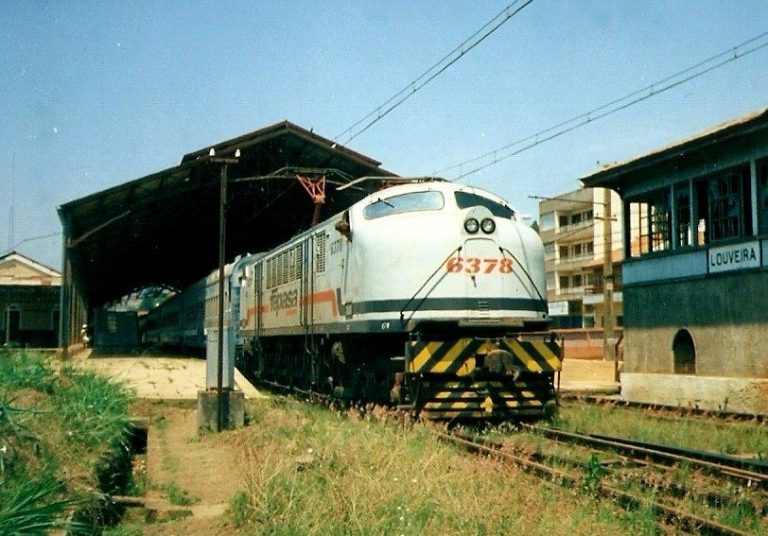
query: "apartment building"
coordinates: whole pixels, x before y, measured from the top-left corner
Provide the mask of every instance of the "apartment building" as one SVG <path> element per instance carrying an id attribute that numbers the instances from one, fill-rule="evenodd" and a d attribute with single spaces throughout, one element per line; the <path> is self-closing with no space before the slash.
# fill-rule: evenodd
<path id="1" fill-rule="evenodd" d="M 603 327 L 606 312 L 605 303 L 606 295 L 612 294 L 612 314 L 614 326 L 622 326 L 621 262 L 623 257 L 622 238 L 621 198 L 614 192 L 601 188 L 584 188 L 539 201 L 539 231 L 545 247 L 545 261 L 547 293 L 554 328 L 580 328 Z M 605 272 L 606 250 L 611 258 L 610 293 L 606 293 Z M 612 219 L 606 225 L 605 216 L 609 211 Z M 610 203 L 606 203 L 606 192 L 610 193 Z"/>

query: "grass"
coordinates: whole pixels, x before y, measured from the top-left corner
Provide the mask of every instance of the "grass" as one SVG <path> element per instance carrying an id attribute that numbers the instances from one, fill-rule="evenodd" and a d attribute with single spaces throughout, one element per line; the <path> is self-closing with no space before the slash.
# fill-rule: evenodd
<path id="1" fill-rule="evenodd" d="M 727 421 L 698 415 L 674 416 L 668 412 L 622 407 L 565 402 L 555 423 L 559 427 L 566 430 L 619 436 L 698 449 L 765 459 L 768 452 L 768 436 L 765 423 L 743 421 Z M 522 431 L 515 433 L 505 430 L 491 429 L 488 436 L 532 454 L 537 453 L 558 460 L 564 470 L 573 471 L 573 463 L 584 464 L 580 492 L 588 494 L 594 492 L 604 477 L 599 459 L 587 449 L 555 444 L 537 434 Z M 687 508 L 704 516 L 747 532 L 765 533 L 766 527 L 760 513 L 755 511 L 750 501 L 755 499 L 753 491 L 734 484 L 727 483 L 711 491 L 744 500 L 713 507 L 689 497 Z M 665 478 L 680 485 L 700 487 L 705 486 L 699 471 L 684 463 L 665 473 Z M 648 496 L 649 491 L 631 483 L 631 479 L 625 482 L 617 475 L 619 481 L 613 480 L 613 484 L 624 488 L 638 496 Z M 603 461 L 613 459 L 611 454 L 603 454 Z"/>
<path id="2" fill-rule="evenodd" d="M 243 533 L 283 535 L 450 534 L 615 534 L 620 533 L 653 534 L 655 530 L 647 515 L 636 512 L 628 514 L 613 504 L 595 500 L 592 495 L 547 484 L 492 459 L 469 456 L 452 446 L 440 442 L 425 428 L 375 422 L 353 417 L 349 419 L 326 411 L 293 403 L 263 402 L 254 409 L 251 427 L 244 431 L 246 487 L 230 503 L 230 518 Z"/>
<path id="3" fill-rule="evenodd" d="M 0 534 L 42 534 L 58 528 L 65 528 L 72 533 L 93 533 L 93 527 L 86 521 L 75 523 L 66 521 L 74 509 L 96 511 L 103 505 L 100 494 L 94 491 L 113 478 L 111 467 L 105 466 L 104 461 L 111 453 L 124 451 L 130 427 L 128 416 L 129 395 L 122 387 L 102 377 L 69 367 L 59 368 L 53 365 L 48 355 L 18 350 L 0 350 Z"/>
<path id="4" fill-rule="evenodd" d="M 672 417 L 667 413 L 643 409 L 565 402 L 556 425 L 567 430 L 613 435 L 703 450 L 768 459 L 768 425 L 745 421 L 728 421 L 702 416 Z"/>
<path id="5" fill-rule="evenodd" d="M 199 498 L 192 495 L 187 491 L 180 488 L 175 481 L 169 481 L 163 486 L 163 490 L 171 504 L 179 506 L 187 506 L 199 502 Z"/>

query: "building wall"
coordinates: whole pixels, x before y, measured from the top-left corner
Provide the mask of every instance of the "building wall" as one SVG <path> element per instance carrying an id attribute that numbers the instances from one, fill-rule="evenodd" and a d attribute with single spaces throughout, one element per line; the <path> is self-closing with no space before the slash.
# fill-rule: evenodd
<path id="1" fill-rule="evenodd" d="M 58 272 L 16 252 L 12 252 L 0 258 L 0 345 L 10 344 L 14 345 L 51 348 L 58 346 L 58 339 L 61 278 Z"/>
<path id="2" fill-rule="evenodd" d="M 764 347 L 766 342 L 765 327 L 768 322 L 768 272 L 759 271 L 750 273 L 737 272 L 717 277 L 624 287 L 625 304 L 625 358 L 624 371 L 629 372 L 674 374 L 673 342 L 680 329 L 687 329 L 693 339 L 695 350 L 695 375 L 706 376 L 768 378 L 768 361 Z"/>
<path id="3" fill-rule="evenodd" d="M 45 347 L 56 347 L 58 343 L 58 316 L 60 287 L 56 286 L 10 285 L 0 285 L 0 345 L 8 342 L 22 346 Z M 8 332 L 8 319 L 11 314 L 18 315 L 19 323 L 19 330 Z"/>

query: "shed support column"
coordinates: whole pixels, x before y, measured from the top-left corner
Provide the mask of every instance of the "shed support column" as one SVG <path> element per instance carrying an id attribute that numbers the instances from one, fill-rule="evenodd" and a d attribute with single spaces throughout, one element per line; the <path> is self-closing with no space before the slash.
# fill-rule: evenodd
<path id="1" fill-rule="evenodd" d="M 68 243 L 70 235 L 69 223 L 68 219 L 64 219 L 63 224 L 62 251 L 62 261 L 63 271 L 60 298 L 59 339 L 58 343 L 64 358 L 69 358 L 68 349 L 70 338 L 71 313 L 70 306 L 70 289 L 72 282 L 72 275 L 71 266 L 68 253 Z"/>

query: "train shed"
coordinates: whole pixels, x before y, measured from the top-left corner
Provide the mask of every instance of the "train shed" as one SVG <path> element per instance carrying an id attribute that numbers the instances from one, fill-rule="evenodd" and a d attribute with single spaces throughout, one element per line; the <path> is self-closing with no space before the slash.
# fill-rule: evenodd
<path id="1" fill-rule="evenodd" d="M 374 160 L 287 121 L 183 155 L 179 165 L 64 204 L 58 210 L 63 229 L 63 278 L 62 282 L 60 346 L 65 349 L 80 340 L 80 326 L 88 321 L 89 312 L 132 291 L 152 286 L 170 286 L 181 290 L 214 269 L 218 263 L 221 182 L 226 182 L 226 258 L 229 263 L 239 254 L 269 249 L 311 225 L 314 216 L 323 219 L 343 210 L 368 193 L 360 187 L 336 188 L 362 176 L 395 176 Z"/>
<path id="2" fill-rule="evenodd" d="M 620 193 L 623 203 L 625 261 L 623 267 L 624 327 L 624 368 L 621 376 L 622 396 L 629 401 L 768 415 L 768 362 L 764 346 L 768 341 L 768 183 L 768 110 L 761 110 L 713 128 L 691 138 L 628 161 L 612 165 L 581 179 L 586 187 L 608 187 Z"/>

